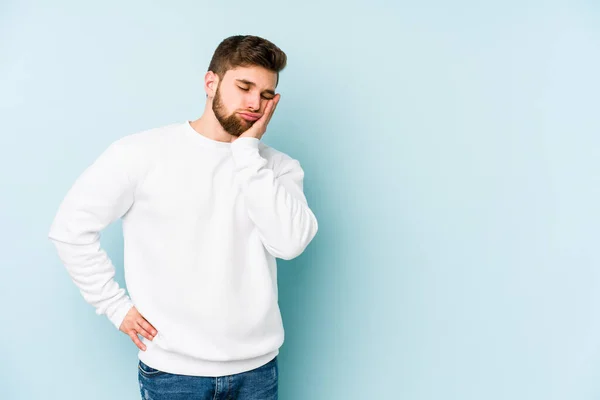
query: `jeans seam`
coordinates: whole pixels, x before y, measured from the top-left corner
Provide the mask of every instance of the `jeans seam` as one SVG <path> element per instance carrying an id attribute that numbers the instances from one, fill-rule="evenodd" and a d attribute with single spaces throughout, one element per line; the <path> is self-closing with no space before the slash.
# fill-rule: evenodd
<path id="1" fill-rule="evenodd" d="M 228 376 L 227 378 L 228 382 L 227 389 L 226 400 L 229 400 L 230 398 L 231 381 L 232 376 Z"/>
<path id="2" fill-rule="evenodd" d="M 213 399 L 213 400 L 217 400 L 218 395 L 219 391 L 219 379 L 217 376 L 215 379 L 215 393 Z"/>
<path id="3" fill-rule="evenodd" d="M 156 376 L 161 374 L 165 372 L 158 370 L 155 371 L 157 372 L 148 372 L 143 370 L 140 363 L 139 365 L 138 363 L 138 369 L 144 376 L 149 377 Z"/>

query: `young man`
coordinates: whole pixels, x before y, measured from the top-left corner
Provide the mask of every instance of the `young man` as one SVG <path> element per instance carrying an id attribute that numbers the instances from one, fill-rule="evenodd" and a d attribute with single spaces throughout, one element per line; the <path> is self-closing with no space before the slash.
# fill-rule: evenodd
<path id="1" fill-rule="evenodd" d="M 291 259 L 301 254 L 314 237 L 319 226 L 303 194 L 303 171 L 298 161 L 260 142 L 280 98 L 275 92 L 279 73 L 286 65 L 286 55 L 270 41 L 254 36 L 234 36 L 224 40 L 216 49 L 205 77 L 206 104 L 203 115 L 193 122 L 186 121 L 126 136 L 112 143 L 77 180 L 61 204 L 49 234 L 62 261 L 87 302 L 94 306 L 98 314 L 104 314 L 139 347 L 139 382 L 142 399 L 276 399 L 278 383 L 277 355 L 285 337 L 278 302 L 276 258 Z M 119 217 L 123 220 L 125 277 L 129 298 L 114 280 L 115 268 L 99 243 L 100 231 Z"/>

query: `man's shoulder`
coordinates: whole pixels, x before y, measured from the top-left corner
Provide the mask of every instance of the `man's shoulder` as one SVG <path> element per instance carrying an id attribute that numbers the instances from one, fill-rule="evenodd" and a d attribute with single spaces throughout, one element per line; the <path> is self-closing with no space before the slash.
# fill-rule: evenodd
<path id="1" fill-rule="evenodd" d="M 152 144 L 167 139 L 180 130 L 183 124 L 181 123 L 173 123 L 161 126 L 138 131 L 124 136 L 115 141 L 125 146 Z"/>
<path id="2" fill-rule="evenodd" d="M 113 141 L 110 146 L 125 156 L 137 158 L 151 158 L 157 155 L 171 143 L 173 136 L 177 134 L 181 129 L 182 124 L 177 123 L 170 124 L 143 130 L 128 134 Z"/>
<path id="3" fill-rule="evenodd" d="M 142 130 L 122 136 L 112 141 L 108 147 L 103 153 L 104 158 L 109 158 L 115 162 L 120 163 L 124 168 L 128 168 L 135 173 L 142 173 L 149 168 L 153 161 L 160 157 L 161 152 L 166 148 L 172 137 L 176 134 L 181 124 L 171 124 L 163 126 Z"/>

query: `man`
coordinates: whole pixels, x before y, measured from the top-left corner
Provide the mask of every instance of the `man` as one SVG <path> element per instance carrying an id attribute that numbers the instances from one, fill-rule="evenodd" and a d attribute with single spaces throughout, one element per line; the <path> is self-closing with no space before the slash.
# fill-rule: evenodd
<path id="1" fill-rule="evenodd" d="M 205 77 L 204 87 L 207 97 L 203 116 L 192 122 L 186 121 L 126 136 L 112 143 L 77 180 L 61 204 L 49 233 L 61 259 L 86 301 L 95 307 L 98 314 L 104 314 L 139 347 L 139 385 L 143 399 L 276 399 L 278 384 L 277 355 L 285 337 L 278 303 L 276 258 L 291 259 L 301 254 L 317 233 L 317 221 L 303 194 L 303 171 L 298 161 L 260 142 L 280 98 L 275 92 L 280 71 L 286 66 L 286 54 L 270 42 L 256 36 L 234 36 L 224 40 L 216 49 Z M 117 218 L 123 219 L 125 277 L 129 298 L 114 280 L 115 267 L 99 243 L 100 231 Z"/>

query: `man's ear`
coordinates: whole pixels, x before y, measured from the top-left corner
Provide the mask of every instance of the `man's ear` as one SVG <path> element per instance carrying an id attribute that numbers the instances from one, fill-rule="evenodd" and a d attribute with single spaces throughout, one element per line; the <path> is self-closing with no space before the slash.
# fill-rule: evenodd
<path id="1" fill-rule="evenodd" d="M 208 98 L 213 98 L 215 95 L 219 82 L 219 78 L 217 74 L 211 71 L 208 71 L 205 75 L 205 79 L 204 88 Z"/>

